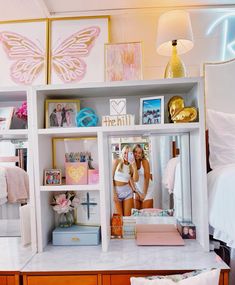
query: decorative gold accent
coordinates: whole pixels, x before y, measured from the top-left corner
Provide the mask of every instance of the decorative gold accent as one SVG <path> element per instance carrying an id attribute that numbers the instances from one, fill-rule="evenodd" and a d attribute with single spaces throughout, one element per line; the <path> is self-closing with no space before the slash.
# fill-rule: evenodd
<path id="1" fill-rule="evenodd" d="M 184 107 L 184 101 L 182 97 L 178 96 L 175 96 L 171 98 L 168 103 L 168 109 L 170 121 L 172 121 L 175 123 L 180 123 L 191 122 L 196 121 L 197 117 L 197 109 L 194 107 Z"/>
<path id="2" fill-rule="evenodd" d="M 71 240 L 74 241 L 79 241 L 81 240 L 77 237 L 72 237 Z"/>
<path id="3" fill-rule="evenodd" d="M 191 122 L 195 121 L 197 117 L 197 109 L 193 107 L 186 107 L 173 117 L 172 120 L 175 122 L 173 123 L 178 123 Z"/>
<path id="4" fill-rule="evenodd" d="M 168 103 L 168 111 L 171 118 L 175 116 L 178 112 L 184 108 L 184 101 L 182 97 L 178 96 L 173 96 L 175 97 L 172 97 Z"/>
<path id="5" fill-rule="evenodd" d="M 165 78 L 173 78 L 186 77 L 186 70 L 184 64 L 180 58 L 177 53 L 177 45 L 172 45 L 172 54 L 170 59 L 166 67 L 164 75 Z"/>

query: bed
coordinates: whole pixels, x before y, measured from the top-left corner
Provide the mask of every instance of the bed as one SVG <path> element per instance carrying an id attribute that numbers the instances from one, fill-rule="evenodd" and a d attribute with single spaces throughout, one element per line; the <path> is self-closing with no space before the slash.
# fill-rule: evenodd
<path id="1" fill-rule="evenodd" d="M 231 249 L 231 265 L 230 282 L 234 285 L 235 277 L 235 223 L 234 219 L 235 191 L 235 59 L 226 62 L 216 63 L 209 63 L 204 65 L 205 87 L 205 98 L 207 117 L 207 127 L 209 131 L 209 150 L 208 148 L 210 166 L 208 169 L 208 187 L 209 215 L 209 223 L 212 230 L 213 237 L 226 243 Z"/>

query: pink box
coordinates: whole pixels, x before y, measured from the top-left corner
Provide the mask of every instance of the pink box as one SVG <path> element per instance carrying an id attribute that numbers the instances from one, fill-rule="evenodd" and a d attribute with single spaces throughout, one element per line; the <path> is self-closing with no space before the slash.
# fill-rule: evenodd
<path id="1" fill-rule="evenodd" d="M 88 184 L 98 184 L 99 182 L 99 170 L 95 169 L 88 169 Z"/>
<path id="2" fill-rule="evenodd" d="M 66 185 L 83 185 L 87 184 L 88 178 L 88 166 L 87 162 L 66 162 L 65 165 Z"/>

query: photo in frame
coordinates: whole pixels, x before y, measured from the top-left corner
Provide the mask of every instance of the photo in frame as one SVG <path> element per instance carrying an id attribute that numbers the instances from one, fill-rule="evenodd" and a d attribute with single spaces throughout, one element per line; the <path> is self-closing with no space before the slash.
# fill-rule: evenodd
<path id="1" fill-rule="evenodd" d="M 46 128 L 69 127 L 76 127 L 76 116 L 78 111 L 80 111 L 80 100 L 76 99 L 49 99 L 45 101 L 45 124 Z"/>
<path id="2" fill-rule="evenodd" d="M 155 96 L 157 97 L 152 97 L 140 98 L 140 124 L 163 124 L 164 122 L 164 97 L 162 96 Z"/>
<path id="3" fill-rule="evenodd" d="M 45 169 L 44 172 L 44 185 L 58 185 L 62 184 L 62 180 L 61 169 Z"/>
<path id="4" fill-rule="evenodd" d="M 10 128 L 11 123 L 14 110 L 14 107 L 0 107 L 0 130 L 9 130 Z"/>
<path id="5" fill-rule="evenodd" d="M 142 75 L 142 42 L 134 42 L 132 43 L 123 43 L 105 44 L 105 77 L 106 81 L 115 81 L 136 80 L 142 80 L 143 76 Z"/>
<path id="6" fill-rule="evenodd" d="M 53 168 L 62 170 L 62 178 L 66 177 L 65 176 L 65 154 L 68 153 L 73 153 L 86 154 L 86 152 L 89 152 L 92 160 L 90 166 L 91 166 L 95 169 L 98 169 L 98 153 L 97 138 L 95 137 L 86 137 L 82 138 L 74 137 L 56 137 L 52 138 L 52 147 L 53 151 L 52 155 L 53 163 Z"/>
<path id="7" fill-rule="evenodd" d="M 109 16 L 96 16 L 92 17 L 65 18 L 51 19 L 49 21 L 50 44 L 49 55 L 49 83 L 53 84 L 68 83 L 102 82 L 104 81 L 104 44 L 109 42 Z"/>
<path id="8" fill-rule="evenodd" d="M 36 20 L 10 21 L 0 23 L 0 56 L 1 60 L 0 71 L 1 76 L 0 79 L 0 86 L 30 85 L 42 85 L 47 83 L 47 56 L 48 34 L 48 20 L 44 19 L 40 19 Z"/>

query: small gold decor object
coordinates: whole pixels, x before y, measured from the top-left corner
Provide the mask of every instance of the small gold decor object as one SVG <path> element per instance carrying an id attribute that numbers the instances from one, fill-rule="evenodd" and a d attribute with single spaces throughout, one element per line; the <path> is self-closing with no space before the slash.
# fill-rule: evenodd
<path id="1" fill-rule="evenodd" d="M 180 96 L 174 96 L 169 100 L 168 104 L 168 108 L 169 116 L 171 122 L 178 123 L 191 122 L 196 121 L 197 117 L 197 109 L 194 107 L 184 107 L 184 99 Z"/>

